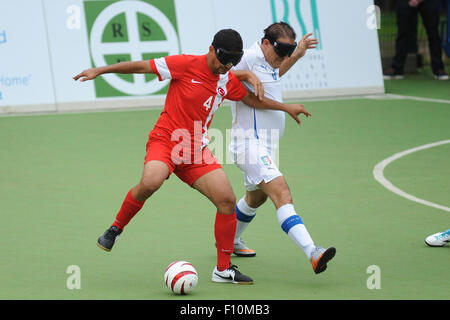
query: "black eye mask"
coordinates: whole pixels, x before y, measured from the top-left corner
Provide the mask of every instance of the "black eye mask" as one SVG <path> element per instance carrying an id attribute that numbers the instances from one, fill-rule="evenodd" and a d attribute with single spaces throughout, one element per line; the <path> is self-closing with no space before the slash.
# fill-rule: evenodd
<path id="1" fill-rule="evenodd" d="M 290 57 L 292 53 L 293 53 L 297 46 L 297 44 L 291 44 L 285 43 L 270 39 L 268 39 L 273 46 L 274 50 L 278 56 L 283 58 L 284 57 L 286 56 Z"/>
<path id="2" fill-rule="evenodd" d="M 243 55 L 243 52 L 234 52 L 226 50 L 221 48 L 217 48 L 216 50 L 216 54 L 217 58 L 221 64 L 225 66 L 231 63 L 234 67 L 235 66 L 239 63 Z"/>

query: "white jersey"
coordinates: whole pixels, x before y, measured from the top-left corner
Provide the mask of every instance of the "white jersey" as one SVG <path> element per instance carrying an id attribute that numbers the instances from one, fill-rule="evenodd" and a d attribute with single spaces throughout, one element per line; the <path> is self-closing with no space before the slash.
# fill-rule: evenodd
<path id="1" fill-rule="evenodd" d="M 249 131 L 253 137 L 261 142 L 271 145 L 277 145 L 284 132 L 285 124 L 285 112 L 277 110 L 270 110 L 256 109 L 248 106 L 241 101 L 236 102 L 232 101 L 231 106 L 233 119 L 232 128 L 232 135 L 235 135 L 242 130 L 248 135 Z M 279 68 L 273 69 L 267 61 L 266 61 L 259 42 L 256 42 L 251 48 L 244 50 L 244 54 L 239 64 L 231 70 L 245 70 L 252 71 L 260 80 L 264 87 L 265 97 L 282 103 L 282 89 L 279 74 Z M 254 92 L 253 87 L 246 82 L 242 82 L 249 91 Z"/>

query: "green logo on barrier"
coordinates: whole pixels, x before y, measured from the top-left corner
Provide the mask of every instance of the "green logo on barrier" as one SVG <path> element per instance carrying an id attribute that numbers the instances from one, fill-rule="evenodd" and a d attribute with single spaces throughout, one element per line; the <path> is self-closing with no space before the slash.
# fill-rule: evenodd
<path id="1" fill-rule="evenodd" d="M 131 61 L 146 60 L 180 53 L 175 10 L 174 0 L 110 1 L 91 1 L 84 1 L 84 6 L 87 26 L 91 61 L 93 67 L 108 65 L 124 61 Z M 106 74 L 94 80 L 96 97 L 130 96 L 137 95 L 164 94 L 168 92 L 168 81 L 161 82 L 152 74 Z"/>
<path id="2" fill-rule="evenodd" d="M 311 13 L 313 28 L 310 32 L 312 32 L 314 37 L 318 39 L 319 43 L 316 49 L 321 51 L 322 45 L 321 36 L 319 22 L 317 6 L 316 0 L 310 0 Z M 290 6 L 288 0 L 282 0 L 283 8 L 283 17 L 280 19 L 278 18 L 276 8 L 276 0 L 270 0 L 271 5 L 272 17 L 273 22 L 282 21 L 292 25 L 289 20 L 289 12 Z M 302 32 L 302 36 L 306 35 L 308 32 L 300 7 L 300 0 L 294 0 L 294 4 L 295 14 L 298 22 L 300 26 Z"/>

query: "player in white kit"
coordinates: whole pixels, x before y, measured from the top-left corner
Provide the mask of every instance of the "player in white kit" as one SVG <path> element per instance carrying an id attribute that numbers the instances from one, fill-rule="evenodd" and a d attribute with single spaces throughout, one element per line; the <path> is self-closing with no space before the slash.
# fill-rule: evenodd
<path id="1" fill-rule="evenodd" d="M 234 246 L 234 255 L 251 257 L 256 255 L 255 251 L 247 247 L 240 237 L 255 216 L 257 209 L 270 197 L 277 210 L 277 217 L 283 231 L 303 250 L 310 261 L 315 273 L 323 272 L 327 266 L 327 262 L 333 258 L 336 252 L 335 247 L 325 248 L 316 246 L 299 216 L 295 210 L 291 194 L 287 183 L 274 160 L 279 140 L 282 136 L 285 128 L 285 114 L 276 110 L 264 110 L 252 108 L 241 102 L 232 102 L 232 112 L 233 118 L 231 142 L 229 148 L 232 161 L 243 171 L 246 193 L 238 202 L 236 207 L 237 225 Z M 231 69 L 237 71 L 241 70 L 253 72 L 263 84 L 265 97 L 282 103 L 282 91 L 280 77 L 294 65 L 298 59 L 304 55 L 307 49 L 314 48 L 318 41 L 308 34 L 303 37 L 298 46 L 295 41 L 295 32 L 289 25 L 283 22 L 271 24 L 265 31 L 261 42 L 256 42 L 251 48 L 244 50 L 244 54 L 239 64 Z M 242 82 L 248 91 L 254 91 L 248 83 Z M 303 108 L 303 114 L 308 117 L 312 115 Z"/>

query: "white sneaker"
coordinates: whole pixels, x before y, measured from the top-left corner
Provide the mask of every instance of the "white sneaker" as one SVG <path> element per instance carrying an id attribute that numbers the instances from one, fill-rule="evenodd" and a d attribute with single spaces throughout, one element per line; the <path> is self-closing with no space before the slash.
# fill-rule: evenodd
<path id="1" fill-rule="evenodd" d="M 435 247 L 441 247 L 445 245 L 449 242 L 450 242 L 450 229 L 447 230 L 447 231 L 436 233 L 427 237 L 425 240 L 425 241 L 428 246 Z"/>
<path id="2" fill-rule="evenodd" d="M 438 70 L 440 71 L 436 71 L 438 72 L 433 74 L 435 79 L 438 80 L 449 80 L 449 75 L 444 71 L 446 70 Z"/>
<path id="3" fill-rule="evenodd" d="M 223 271 L 219 271 L 216 266 L 212 274 L 212 281 L 215 282 L 223 283 L 246 284 L 253 284 L 253 280 L 249 277 L 245 275 L 244 275 L 237 270 L 237 266 L 233 265 L 232 264 L 229 268 Z"/>

